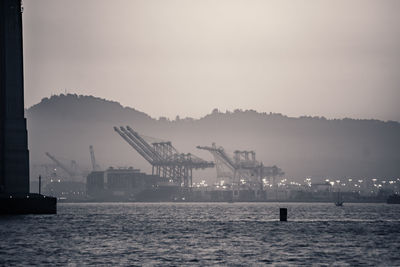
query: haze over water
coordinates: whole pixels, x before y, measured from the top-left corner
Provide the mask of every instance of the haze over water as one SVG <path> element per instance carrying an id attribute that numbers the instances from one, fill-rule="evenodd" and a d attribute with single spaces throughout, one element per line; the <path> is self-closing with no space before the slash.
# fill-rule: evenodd
<path id="1" fill-rule="evenodd" d="M 283 204 L 273 203 L 109 203 L 94 204 L 59 204 L 57 215 L 45 216 L 18 216 L 2 217 L 0 221 L 0 265 L 106 265 L 156 265 L 160 266 L 177 265 L 255 265 L 272 264 L 295 265 L 329 264 L 340 265 L 400 265 L 400 259 L 398 255 L 400 239 L 400 206 L 383 204 L 355 204 L 345 203 L 345 207 L 336 207 L 330 203 L 287 203 Z M 288 222 L 279 222 L 279 207 L 288 207 Z"/>

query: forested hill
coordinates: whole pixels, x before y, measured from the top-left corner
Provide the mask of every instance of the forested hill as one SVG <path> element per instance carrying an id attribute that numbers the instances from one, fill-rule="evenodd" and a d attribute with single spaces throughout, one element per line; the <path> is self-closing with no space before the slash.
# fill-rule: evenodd
<path id="1" fill-rule="evenodd" d="M 149 165 L 113 130 L 113 126 L 122 126 L 129 125 L 150 140 L 170 140 L 179 151 L 193 153 L 207 160 L 213 160 L 208 152 L 196 149 L 196 145 L 210 145 L 214 142 L 231 153 L 235 150 L 256 150 L 258 160 L 263 161 L 264 165 L 276 165 L 283 169 L 288 177 L 300 180 L 309 175 L 316 180 L 329 178 L 354 177 L 368 177 L 387 178 L 400 176 L 400 124 L 396 122 L 386 122 L 375 120 L 361 120 L 351 119 L 329 120 L 319 117 L 308 117 L 292 118 L 280 114 L 260 113 L 250 110 L 238 110 L 223 113 L 216 110 L 200 119 L 189 118 L 170 120 L 164 118 L 156 119 L 132 108 L 124 107 L 118 103 L 90 96 L 80 96 L 68 94 L 46 98 L 26 111 L 31 162 L 35 164 L 50 162 L 43 154 L 47 151 L 57 156 L 75 160 L 83 168 L 90 166 L 89 145 L 95 146 L 96 157 L 102 166 L 134 166 L 146 171 L 150 170 Z M 211 177 L 216 175 L 212 170 L 200 174 Z"/>

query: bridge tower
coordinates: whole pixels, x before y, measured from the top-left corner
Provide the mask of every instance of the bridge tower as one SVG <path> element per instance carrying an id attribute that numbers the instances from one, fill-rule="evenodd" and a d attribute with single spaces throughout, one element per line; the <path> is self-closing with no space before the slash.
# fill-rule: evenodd
<path id="1" fill-rule="evenodd" d="M 22 31 L 22 13 L 21 0 L 1 0 L 0 3 L 0 193 L 29 193 L 29 154 L 27 144 L 27 137 L 26 120 L 24 117 L 24 94 L 23 71 L 23 54 Z"/>

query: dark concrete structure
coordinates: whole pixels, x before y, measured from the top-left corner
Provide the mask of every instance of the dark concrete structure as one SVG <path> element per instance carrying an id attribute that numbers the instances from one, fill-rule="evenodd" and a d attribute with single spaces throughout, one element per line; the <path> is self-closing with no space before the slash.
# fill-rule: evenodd
<path id="1" fill-rule="evenodd" d="M 22 11 L 21 4 L 21 0 L 1 0 L 0 3 L 0 212 L 15 213 L 42 213 L 55 213 L 55 199 L 29 195 L 29 155 L 27 143 L 27 136 L 26 121 L 24 117 L 24 95 L 23 72 Z"/>
<path id="2" fill-rule="evenodd" d="M 16 195 L 5 197 L 0 197 L 0 214 L 52 214 L 56 213 L 57 199 L 53 197 L 47 197 L 42 195 L 36 194 L 29 194 L 25 195 Z"/>
<path id="3" fill-rule="evenodd" d="M 27 147 L 27 140 L 26 121 L 24 117 L 23 72 L 22 22 L 21 7 L 20 0 L 1 0 L 1 4 L 0 53 L 0 63 L 1 73 L 0 92 L 1 96 L 0 109 L 1 137 L 0 146 L 1 150 L 0 159 L 0 190 L 4 192 L 15 193 L 29 193 L 29 155 Z"/>
<path id="4" fill-rule="evenodd" d="M 280 221 L 287 221 L 287 208 L 280 208 Z"/>

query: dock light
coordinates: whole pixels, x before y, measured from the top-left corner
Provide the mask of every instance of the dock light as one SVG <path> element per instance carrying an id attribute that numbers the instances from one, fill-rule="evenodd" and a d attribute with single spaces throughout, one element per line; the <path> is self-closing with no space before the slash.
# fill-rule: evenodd
<path id="1" fill-rule="evenodd" d="M 330 182 L 331 186 L 334 186 L 335 182 L 331 181 L 333 182 Z"/>

